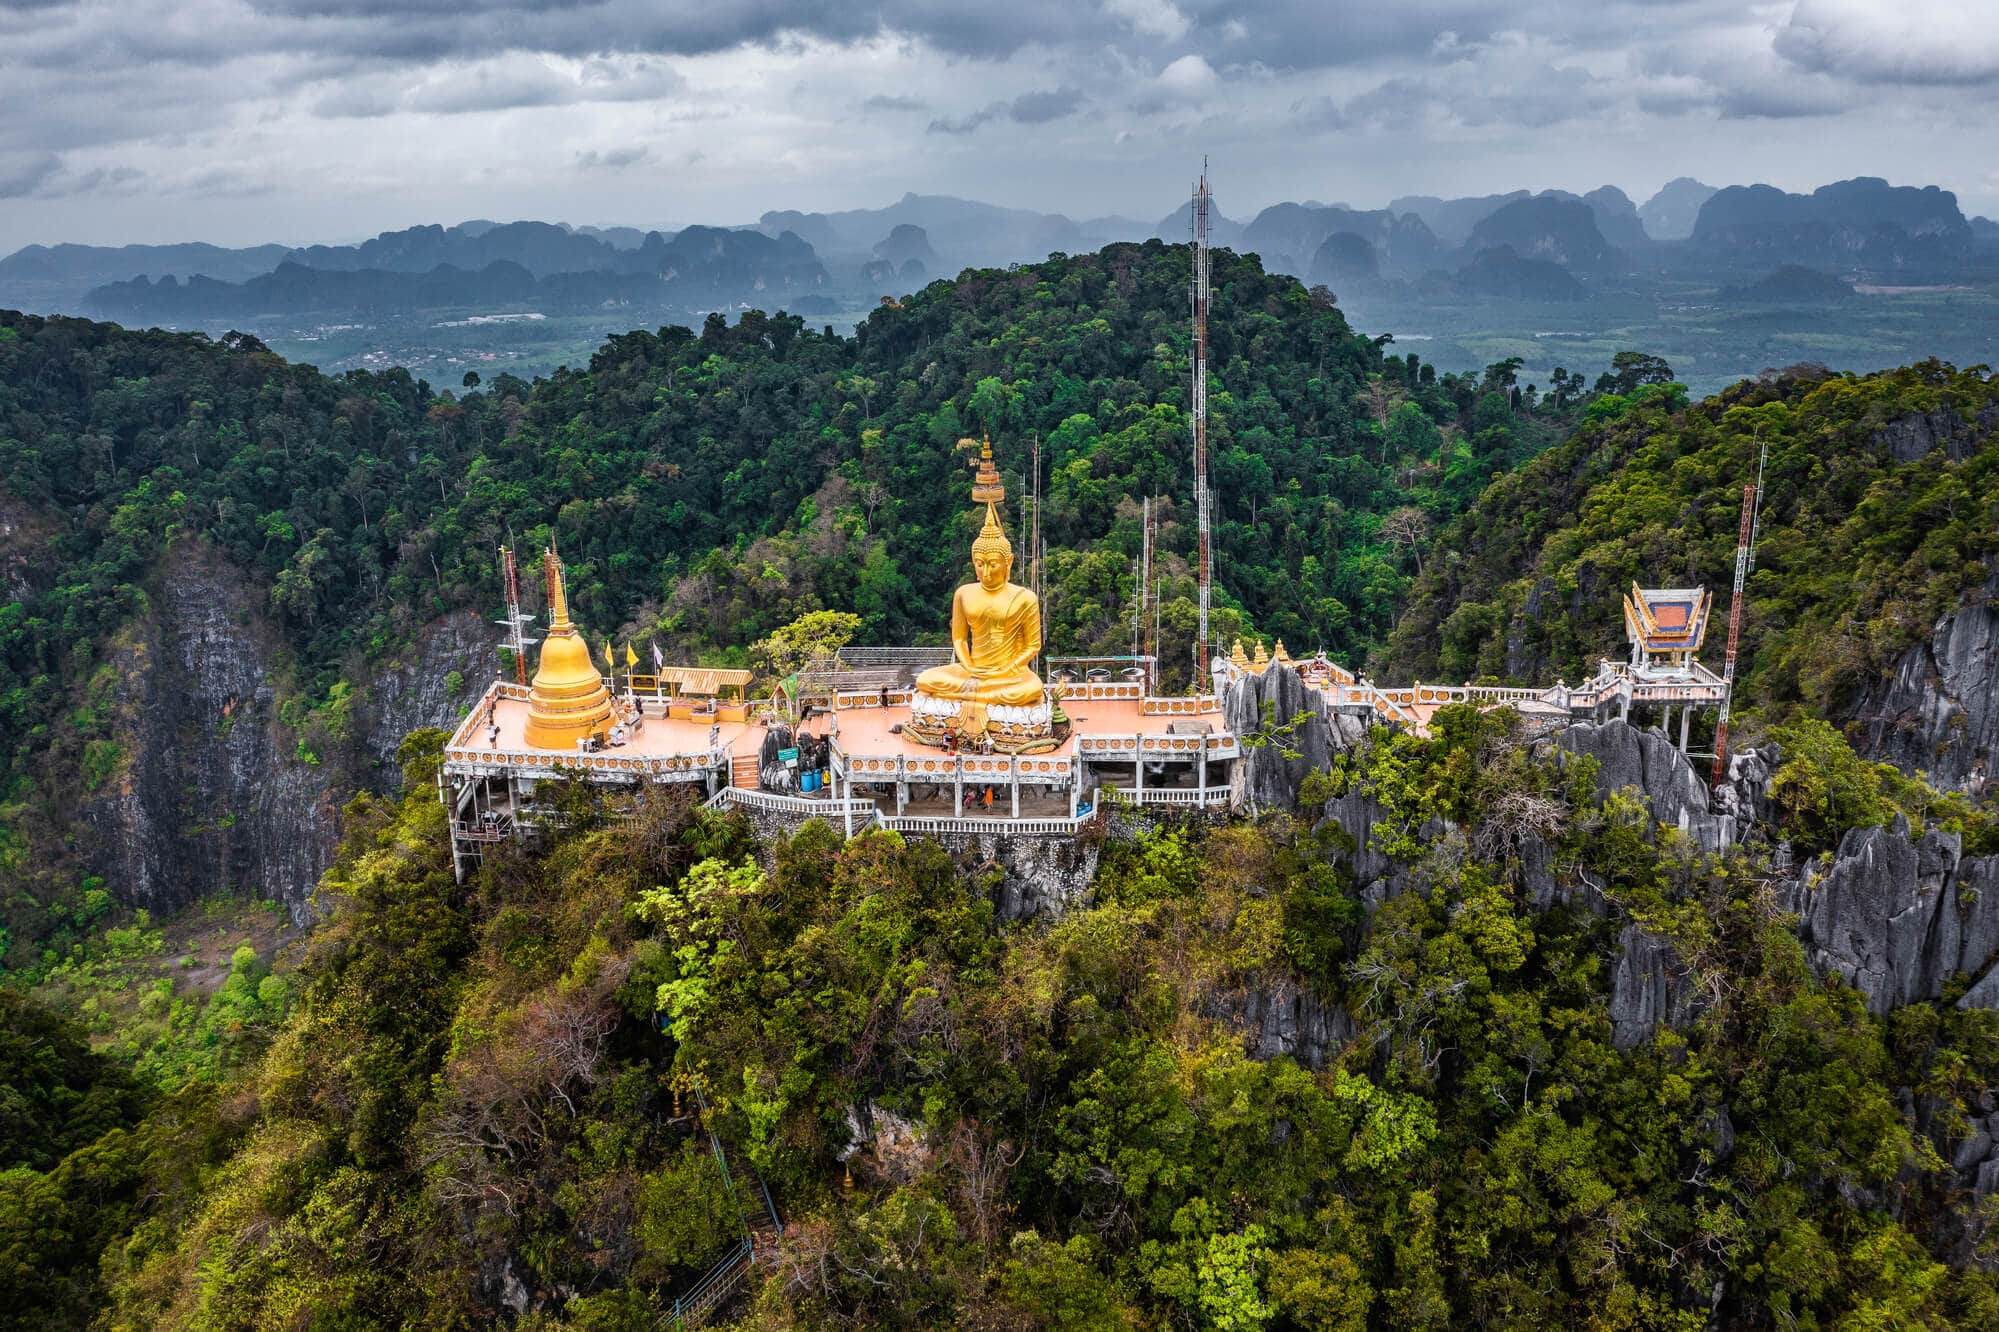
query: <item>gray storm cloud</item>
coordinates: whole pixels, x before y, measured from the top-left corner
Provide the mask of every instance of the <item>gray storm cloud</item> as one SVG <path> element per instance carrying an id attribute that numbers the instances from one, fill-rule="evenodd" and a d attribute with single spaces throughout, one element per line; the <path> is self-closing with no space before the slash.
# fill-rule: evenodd
<path id="1" fill-rule="evenodd" d="M 1639 194 L 1673 175 L 1802 187 L 1863 172 L 1956 188 L 1973 211 L 1995 209 L 1999 178 L 1967 176 L 1966 151 L 1999 107 L 1999 26 L 1953 0 L 1775 0 L 1598 0 L 1415 0 L 1392 6 L 1309 0 L 1019 0 L 993 7 L 938 0 L 470 0 L 0 0 L 0 252 L 31 240 L 142 238 L 118 232 L 156 223 L 215 240 L 313 240 L 488 213 L 659 222 L 668 199 L 681 220 L 742 221 L 768 208 L 864 206 L 909 190 L 952 192 L 1071 212 L 1162 212 L 1201 153 L 1215 154 L 1229 205 L 1323 196 L 1378 203 L 1392 195 L 1618 183 Z M 700 161 L 651 198 L 633 164 Z"/>

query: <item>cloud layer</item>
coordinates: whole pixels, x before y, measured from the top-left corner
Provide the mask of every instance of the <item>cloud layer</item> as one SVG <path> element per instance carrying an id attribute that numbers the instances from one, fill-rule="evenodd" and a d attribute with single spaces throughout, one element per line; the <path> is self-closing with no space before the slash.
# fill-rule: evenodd
<path id="1" fill-rule="evenodd" d="M 1377 204 L 1394 195 L 1617 183 L 1638 198 L 1672 175 L 1804 187 L 1859 173 L 1958 189 L 1968 210 L 1999 212 L 1999 177 L 1976 162 L 1999 107 L 1999 27 L 1961 0 L 1670 0 L 1411 0 L 1392 6 L 1309 0 L 1016 0 L 995 7 L 927 0 L 0 0 L 0 253 L 33 240 L 339 241 L 410 223 L 482 215 L 654 224 L 749 221 L 766 209 L 875 205 L 908 190 L 947 192 L 1075 214 L 1163 215 L 1205 152 L 1231 216 L 1285 197 Z"/>

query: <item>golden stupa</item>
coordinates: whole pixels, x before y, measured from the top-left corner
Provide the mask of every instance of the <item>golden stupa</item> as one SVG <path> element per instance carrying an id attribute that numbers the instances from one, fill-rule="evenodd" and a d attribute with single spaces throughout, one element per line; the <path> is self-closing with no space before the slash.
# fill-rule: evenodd
<path id="1" fill-rule="evenodd" d="M 524 738 L 529 747 L 548 750 L 573 750 L 580 738 L 607 733 L 612 723 L 612 703 L 585 641 L 569 620 L 560 556 L 551 548 L 544 552 L 544 575 L 547 582 L 550 628 L 541 646 L 538 667 L 530 687 L 530 710 Z"/>

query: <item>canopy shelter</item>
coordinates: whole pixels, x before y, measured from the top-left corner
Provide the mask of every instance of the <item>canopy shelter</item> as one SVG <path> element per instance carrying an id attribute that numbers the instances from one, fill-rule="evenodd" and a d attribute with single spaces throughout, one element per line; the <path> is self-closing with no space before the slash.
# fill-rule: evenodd
<path id="1" fill-rule="evenodd" d="M 748 669 L 684 667 L 668 667 L 658 672 L 657 679 L 676 698 L 703 699 L 742 698 L 752 675 Z"/>

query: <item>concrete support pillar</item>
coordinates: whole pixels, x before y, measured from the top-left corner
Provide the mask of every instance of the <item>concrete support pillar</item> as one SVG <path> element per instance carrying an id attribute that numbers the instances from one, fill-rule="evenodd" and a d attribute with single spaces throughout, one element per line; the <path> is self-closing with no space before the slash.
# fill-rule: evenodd
<path id="1" fill-rule="evenodd" d="M 1206 803 L 1207 773 L 1207 756 L 1206 735 L 1199 738 L 1200 747 L 1198 751 L 1197 764 L 1197 783 L 1201 793 L 1200 798 L 1204 808 Z"/>
<path id="2" fill-rule="evenodd" d="M 1628 722 L 1632 701 L 1632 693 L 1627 689 L 1620 694 L 1620 720 Z"/>
<path id="3" fill-rule="evenodd" d="M 1020 790 L 1018 764 L 1018 757 L 1010 758 L 1010 777 L 1011 817 L 1017 821 L 1020 816 Z"/>
<path id="4" fill-rule="evenodd" d="M 1688 751 L 1690 720 L 1693 709 L 1691 704 L 1685 704 L 1681 709 L 1679 747 L 1683 755 Z"/>
<path id="5" fill-rule="evenodd" d="M 1145 780 L 1144 767 L 1143 735 L 1138 733 L 1135 737 L 1135 759 L 1134 770 L 1135 776 L 1134 795 L 1142 795 Z"/>
<path id="6" fill-rule="evenodd" d="M 853 787 L 851 773 L 847 773 L 844 780 L 843 815 L 845 836 L 850 839 L 853 835 L 853 814 L 851 804 L 853 797 Z M 836 782 L 835 790 L 836 796 L 840 794 L 841 784 Z"/>
<path id="7" fill-rule="evenodd" d="M 954 799 L 953 816 L 960 815 L 964 807 L 964 797 L 962 759 L 954 758 Z"/>
<path id="8" fill-rule="evenodd" d="M 906 811 L 908 784 L 907 780 L 898 780 L 896 784 L 896 804 L 898 817 L 902 816 Z"/>

